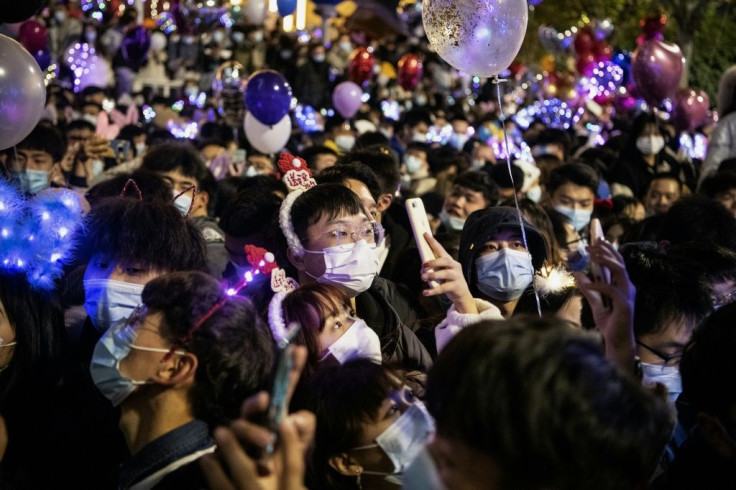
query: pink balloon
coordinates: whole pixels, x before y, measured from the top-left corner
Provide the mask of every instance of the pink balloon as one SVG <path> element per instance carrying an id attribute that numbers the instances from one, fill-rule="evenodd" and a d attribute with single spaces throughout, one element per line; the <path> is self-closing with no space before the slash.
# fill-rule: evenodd
<path id="1" fill-rule="evenodd" d="M 673 122 L 678 131 L 688 131 L 693 132 L 697 128 L 705 123 L 709 106 L 709 98 L 707 94 L 701 90 L 696 90 L 689 88 L 685 88 L 677 91 L 674 100 L 675 106 L 673 110 L 672 117 Z"/>
<path id="2" fill-rule="evenodd" d="M 43 112 L 46 99 L 46 89 L 41 71 L 33 56 L 17 42 L 6 36 L 0 34 L 0 149 L 5 149 L 13 146 L 20 142 L 31 132 L 38 122 Z"/>
<path id="3" fill-rule="evenodd" d="M 341 83 L 336 86 L 333 92 L 332 99 L 334 108 L 345 118 L 348 119 L 354 117 L 362 104 L 362 99 L 363 93 L 361 88 L 355 83 L 346 81 Z"/>
<path id="4" fill-rule="evenodd" d="M 674 95 L 683 73 L 684 61 L 683 55 L 679 47 L 675 44 L 652 39 L 643 42 L 634 52 L 632 60 L 632 73 L 638 89 L 645 101 L 651 106 L 655 107 L 662 103 L 665 99 Z"/>
<path id="5" fill-rule="evenodd" d="M 35 19 L 26 20 L 20 27 L 19 32 L 19 41 L 29 52 L 35 52 L 47 48 L 47 31 L 46 27 Z"/>

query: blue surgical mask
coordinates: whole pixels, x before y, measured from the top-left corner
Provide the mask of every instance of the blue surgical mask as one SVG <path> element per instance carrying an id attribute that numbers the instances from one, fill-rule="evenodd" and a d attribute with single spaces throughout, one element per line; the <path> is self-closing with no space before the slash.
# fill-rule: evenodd
<path id="1" fill-rule="evenodd" d="M 122 375 L 119 368 L 122 360 L 126 358 L 132 349 L 167 354 L 170 349 L 144 347 L 134 345 L 137 335 L 135 329 L 124 320 L 118 324 L 108 329 L 98 341 L 93 352 L 90 368 L 90 374 L 96 386 L 105 397 L 115 406 L 119 405 L 142 385 L 153 384 L 149 381 L 140 381 L 129 379 Z M 174 351 L 175 354 L 183 355 L 185 351 Z"/>
<path id="2" fill-rule="evenodd" d="M 22 191 L 33 196 L 50 187 L 49 177 L 51 173 L 44 171 L 26 169 L 19 171 L 13 171 L 12 174 L 14 179 L 18 181 Z"/>
<path id="3" fill-rule="evenodd" d="M 446 490 L 446 488 L 433 459 L 426 446 L 407 468 L 403 475 L 402 488 L 406 490 Z"/>
<path id="4" fill-rule="evenodd" d="M 243 175 L 246 177 L 254 177 L 260 175 L 260 173 L 254 166 L 250 165 L 249 165 Z"/>
<path id="5" fill-rule="evenodd" d="M 581 272 L 587 269 L 590 263 L 590 257 L 587 248 L 588 245 L 586 240 L 581 239 L 577 250 L 568 253 L 567 263 L 570 270 L 574 272 Z"/>
<path id="6" fill-rule="evenodd" d="M 670 402 L 674 403 L 682 391 L 682 381 L 678 366 L 664 366 L 641 362 L 643 378 L 643 382 L 648 385 L 658 383 L 664 385 L 667 389 Z"/>
<path id="7" fill-rule="evenodd" d="M 453 132 L 450 138 L 449 142 L 451 146 L 458 150 L 462 150 L 464 146 L 467 142 L 469 140 L 469 136 L 467 134 L 457 133 Z"/>
<path id="8" fill-rule="evenodd" d="M 462 231 L 466 220 L 458 217 L 453 216 L 448 214 L 444 207 L 440 212 L 439 217 L 442 224 L 448 229 L 452 231 Z"/>
<path id="9" fill-rule="evenodd" d="M 592 210 L 575 209 L 564 206 L 555 206 L 555 210 L 564 215 L 568 219 L 575 230 L 579 231 L 589 224 L 592 214 Z"/>
<path id="10" fill-rule="evenodd" d="M 91 166 L 92 176 L 95 177 L 102 173 L 104 169 L 104 165 L 105 165 L 103 161 L 98 159 L 96 159 L 91 162 Z"/>
<path id="11" fill-rule="evenodd" d="M 127 319 L 141 302 L 141 296 L 144 286 L 126 282 L 107 279 L 92 279 L 84 281 L 85 299 L 85 309 L 93 324 L 98 331 L 104 331 L 119 322 Z"/>
<path id="12" fill-rule="evenodd" d="M 184 194 L 180 195 L 179 194 L 179 191 L 173 190 L 174 199 L 173 204 L 180 212 L 184 217 L 188 214 L 192 205 L 193 200 L 189 192 Z M 175 197 L 178 195 L 180 197 Z"/>
<path id="13" fill-rule="evenodd" d="M 420 158 L 413 155 L 407 155 L 404 160 L 407 172 L 410 174 L 414 174 L 420 170 L 423 162 Z"/>
<path id="14" fill-rule="evenodd" d="M 475 263 L 477 271 L 477 287 L 485 296 L 501 301 L 511 301 L 519 298 L 527 287 L 532 284 L 534 273 L 530 255 L 525 251 L 520 251 L 507 248 L 503 248 L 497 252 L 485 255 L 476 259 Z"/>

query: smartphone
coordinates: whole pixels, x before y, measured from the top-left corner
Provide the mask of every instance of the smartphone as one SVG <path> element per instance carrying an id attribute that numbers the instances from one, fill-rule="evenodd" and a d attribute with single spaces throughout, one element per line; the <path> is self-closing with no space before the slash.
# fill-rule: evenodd
<path id="1" fill-rule="evenodd" d="M 599 282 L 609 284 L 611 283 L 611 277 L 610 270 L 594 261 L 591 260 L 591 273 L 595 282 Z M 591 244 L 596 244 L 601 239 L 605 240 L 605 236 L 599 219 L 593 218 L 590 224 L 590 232 Z M 602 304 L 605 308 L 610 309 L 612 305 L 609 297 L 605 295 L 601 295 Z"/>
<path id="2" fill-rule="evenodd" d="M 234 165 L 239 165 L 241 169 L 246 163 L 246 151 L 243 149 L 235 149 L 231 151 L 231 163 Z"/>
<path id="3" fill-rule="evenodd" d="M 288 410 L 288 394 L 290 382 L 290 374 L 294 367 L 293 354 L 294 345 L 291 342 L 302 327 L 297 323 L 292 323 L 289 326 L 284 337 L 277 341 L 277 359 L 273 376 L 271 387 L 269 394 L 269 406 L 265 415 L 265 420 L 263 425 L 277 435 L 282 419 Z M 278 437 L 274 437 L 270 444 L 266 448 L 262 457 L 270 456 L 274 452 Z"/>
<path id="4" fill-rule="evenodd" d="M 424 233 L 432 234 L 425 209 L 422 200 L 418 198 L 407 199 L 405 203 L 409 219 L 422 262 L 423 263 L 436 258 L 436 256 L 424 237 Z M 433 288 L 440 284 L 433 280 L 428 283 Z"/>

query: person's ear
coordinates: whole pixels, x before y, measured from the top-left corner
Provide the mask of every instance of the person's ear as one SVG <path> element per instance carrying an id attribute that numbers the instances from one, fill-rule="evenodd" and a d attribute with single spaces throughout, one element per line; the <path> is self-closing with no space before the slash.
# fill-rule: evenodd
<path id="1" fill-rule="evenodd" d="M 699 412 L 697 416 L 698 424 L 701 428 L 705 438 L 708 443 L 718 454 L 724 458 L 729 459 L 733 458 L 736 453 L 736 444 L 728 432 L 723 426 L 718 418 L 710 414 Z"/>
<path id="2" fill-rule="evenodd" d="M 328 459 L 328 464 L 337 472 L 345 476 L 358 476 L 363 472 L 363 468 L 356 460 L 352 458 L 346 453 L 340 453 L 340 454 L 333 456 Z"/>
<path id="3" fill-rule="evenodd" d="M 200 190 L 198 189 L 197 195 L 196 199 L 201 206 L 206 210 L 207 209 L 210 197 L 207 191 Z"/>
<path id="4" fill-rule="evenodd" d="M 379 196 L 377 203 L 377 211 L 382 214 L 388 209 L 393 201 L 394 197 L 392 194 L 387 193 Z"/>
<path id="5" fill-rule="evenodd" d="M 189 379 L 193 379 L 195 373 L 198 365 L 198 359 L 194 354 L 187 352 L 182 354 L 175 354 L 169 359 L 160 363 L 156 374 L 153 379 L 158 384 L 171 386 L 179 384 Z"/>
<path id="6" fill-rule="evenodd" d="M 666 254 L 670 251 L 671 245 L 670 241 L 666 240 L 661 240 L 658 244 L 658 251 L 659 253 Z"/>
<path id="7" fill-rule="evenodd" d="M 306 270 L 305 258 L 305 254 L 299 255 L 294 252 L 290 246 L 287 250 L 287 257 L 291 263 L 297 270 L 302 271 Z"/>

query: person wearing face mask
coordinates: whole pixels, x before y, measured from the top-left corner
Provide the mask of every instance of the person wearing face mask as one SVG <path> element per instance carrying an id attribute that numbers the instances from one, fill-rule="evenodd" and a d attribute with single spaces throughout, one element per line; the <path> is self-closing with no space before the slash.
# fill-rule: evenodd
<path id="1" fill-rule="evenodd" d="M 585 234 L 593 212 L 596 193 L 598 186 L 598 176 L 592 168 L 582 163 L 571 163 L 560 166 L 550 173 L 546 187 L 547 193 L 550 197 L 550 204 L 553 209 L 564 215 L 578 233 Z"/>
<path id="2" fill-rule="evenodd" d="M 288 195 L 282 206 L 280 224 L 289 244 L 287 255 L 290 263 L 297 269 L 299 284 L 326 283 L 337 287 L 349 296 L 352 309 L 378 334 L 384 359 L 410 370 L 415 369 L 426 370 L 431 364 L 430 356 L 413 331 L 418 329 L 422 309 L 392 282 L 377 276 L 379 262 L 377 251 L 383 240 L 383 228 L 371 220 L 358 195 L 342 184 L 318 184 L 294 198 Z"/>
<path id="3" fill-rule="evenodd" d="M 647 243 L 631 243 L 620 248 L 632 283 L 636 288 L 636 297 L 634 309 L 634 334 L 637 352 L 642 364 L 643 383 L 650 385 L 660 383 L 666 388 L 670 401 L 674 403 L 682 391 L 682 383 L 679 371 L 679 365 L 685 346 L 689 341 L 696 326 L 712 312 L 713 305 L 703 268 L 695 263 L 689 263 L 678 257 L 660 254 L 655 247 Z"/>
<path id="4" fill-rule="evenodd" d="M 427 134 L 432 123 L 432 116 L 430 112 L 425 109 L 419 108 L 415 108 L 406 112 L 396 126 L 393 136 L 390 141 L 390 146 L 399 156 L 402 160 L 407 150 L 408 145 L 413 142 L 424 143 L 428 143 L 428 139 Z"/>
<path id="5" fill-rule="evenodd" d="M 464 114 L 460 113 L 450 117 L 452 129 L 452 134 L 449 143 L 455 150 L 463 151 L 467 142 L 471 139 L 468 133 L 471 128 Z"/>
<path id="6" fill-rule="evenodd" d="M 443 280 L 442 269 L 449 268 L 453 270 L 460 269 L 469 289 L 470 301 L 465 294 L 453 301 L 453 308 L 448 313 L 448 322 L 435 330 L 438 351 L 464 326 L 479 321 L 473 315 L 486 310 L 494 310 L 506 319 L 512 315 L 523 294 L 534 294 L 531 290 L 535 273 L 540 269 L 547 258 L 547 248 L 543 237 L 528 221 L 523 221 L 526 242 L 525 246 L 517 210 L 509 207 L 492 207 L 473 212 L 466 222 L 461 239 L 458 264 L 453 263 L 424 264 L 422 280 Z M 429 294 L 436 294 L 443 289 L 440 283 L 440 290 L 432 287 Z M 461 315 L 452 319 L 453 311 Z"/>
<path id="7" fill-rule="evenodd" d="M 438 490 L 532 488 L 592 488 L 609 490 L 646 487 L 673 429 L 673 411 L 659 395 L 643 387 L 637 379 L 623 372 L 605 357 L 598 336 L 571 327 L 559 319 L 522 316 L 505 321 L 491 321 L 468 327 L 448 344 L 428 377 L 425 402 L 436 423 L 436 435 L 404 473 L 403 484 L 407 490 Z M 533 461 L 547 471 L 531 471 L 529 461 Z M 604 453 L 590 450 L 595 447 L 606 448 Z M 559 446 L 565 447 L 565 455 L 560 455 Z"/>
<path id="8" fill-rule="evenodd" d="M 665 137 L 660 129 L 658 121 L 655 116 L 643 112 L 633 122 L 629 137 L 621 151 L 619 159 L 610 170 L 612 193 L 616 195 L 620 194 L 631 195 L 641 200 L 643 199 L 653 176 L 660 173 L 668 173 L 678 176 L 684 184 L 682 166 L 665 146 Z"/>
<path id="9" fill-rule="evenodd" d="M 62 160 L 65 153 L 64 142 L 60 133 L 53 127 L 45 123 L 39 123 L 24 140 L 17 144 L 14 151 L 9 153 L 6 167 L 9 171 L 11 181 L 15 183 L 18 188 L 28 195 L 34 195 L 52 186 L 57 187 L 63 187 L 66 183 L 62 168 Z"/>
<path id="10" fill-rule="evenodd" d="M 339 154 L 345 154 L 350 152 L 355 145 L 356 140 L 354 127 L 347 121 L 340 117 L 335 116 L 326 120 L 324 128 L 325 136 L 324 145 Z"/>
<path id="11" fill-rule="evenodd" d="M 297 69 L 293 86 L 294 95 L 302 104 L 311 106 L 317 110 L 330 105 L 329 74 L 330 68 L 329 64 L 325 62 L 326 56 L 325 46 L 320 43 L 314 43 L 309 46 L 307 61 Z"/>
<path id="12" fill-rule="evenodd" d="M 444 202 L 439 217 L 442 224 L 439 232 L 461 233 L 468 217 L 475 211 L 489 207 L 498 202 L 499 192 L 498 187 L 485 172 L 473 171 L 467 171 L 454 179 L 452 186 L 445 196 Z"/>
<path id="13" fill-rule="evenodd" d="M 434 433 L 434 422 L 422 403 L 399 375 L 382 366 L 366 360 L 354 360 L 340 366 L 326 367 L 317 372 L 307 385 L 303 408 L 313 412 L 317 419 L 314 451 L 311 456 L 306 482 L 308 488 L 370 490 L 397 489 L 401 486 L 404 472 L 414 457 L 421 452 L 424 446 Z"/>
<path id="14" fill-rule="evenodd" d="M 250 73 L 262 68 L 266 67 L 267 62 L 266 58 L 267 54 L 267 50 L 263 32 L 260 26 L 249 26 L 244 28 L 240 26 L 235 26 L 231 35 L 234 44 L 232 48 L 232 59 L 240 63 L 246 67 L 246 71 Z"/>
<path id="15" fill-rule="evenodd" d="M 402 169 L 402 194 L 407 195 L 420 196 L 428 192 L 433 191 L 438 180 L 430 174 L 430 167 L 428 161 L 428 156 L 431 152 L 431 148 L 427 143 L 415 142 L 410 142 L 406 147 Z"/>
<path id="16" fill-rule="evenodd" d="M 352 53 L 353 47 L 348 34 L 341 34 L 330 50 L 327 54 L 326 59 L 327 63 L 331 66 L 335 73 L 343 74 L 348 66 L 350 54 Z"/>
<path id="17" fill-rule="evenodd" d="M 208 271 L 215 277 L 220 278 L 229 262 L 225 244 L 225 236 L 211 212 L 217 193 L 217 186 L 214 178 L 198 154 L 193 148 L 176 144 L 161 144 L 148 151 L 142 161 L 141 169 L 158 174 L 171 186 L 173 204 L 201 233 L 206 243 Z"/>
<path id="18" fill-rule="evenodd" d="M 382 360 L 380 340 L 375 332 L 366 325 L 365 321 L 357 317 L 346 294 L 337 287 L 326 284 L 309 284 L 300 287 L 285 296 L 280 306 L 283 312 L 282 324 L 287 325 L 297 321 L 302 327 L 296 338 L 296 343 L 307 347 L 307 366 L 303 372 L 303 376 L 308 376 L 322 366 L 333 364 L 344 364 L 355 359 L 367 359 L 380 364 Z M 278 303 L 274 314 L 278 314 Z"/>
<path id="19" fill-rule="evenodd" d="M 113 406 L 120 407 L 120 428 L 131 455 L 121 464 L 118 488 L 160 488 L 181 487 L 182 480 L 200 489 L 205 484 L 197 459 L 214 452 L 216 447 L 210 431 L 239 417 L 242 401 L 268 386 L 275 357 L 275 344 L 268 328 L 260 319 L 253 305 L 246 298 L 226 295 L 217 280 L 199 272 L 179 272 L 161 276 L 148 283 L 142 294 L 142 304 L 129 317 L 108 330 L 96 344 L 90 366 L 90 373 L 96 387 Z"/>
<path id="20" fill-rule="evenodd" d="M 61 1 L 53 2 L 51 14 L 52 16 L 48 27 L 49 49 L 53 59 L 62 59 L 65 51 L 71 43 L 78 40 L 83 31 L 83 25 L 78 19 L 72 18 L 69 14 L 69 9 L 66 2 Z"/>

